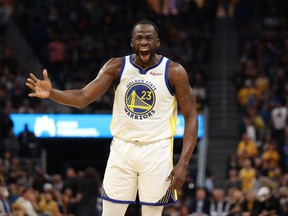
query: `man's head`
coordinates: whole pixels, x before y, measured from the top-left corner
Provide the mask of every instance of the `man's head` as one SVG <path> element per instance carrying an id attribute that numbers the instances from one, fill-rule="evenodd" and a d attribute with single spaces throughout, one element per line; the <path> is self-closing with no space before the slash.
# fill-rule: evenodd
<path id="1" fill-rule="evenodd" d="M 213 198 L 214 198 L 216 202 L 220 202 L 220 201 L 224 200 L 225 195 L 224 197 L 224 191 L 220 189 L 214 189 L 212 192 Z"/>
<path id="2" fill-rule="evenodd" d="M 206 199 L 206 190 L 203 188 L 197 188 L 196 193 L 196 199 L 198 200 L 202 200 L 202 201 Z"/>
<path id="3" fill-rule="evenodd" d="M 23 188 L 23 189 L 20 193 L 23 198 L 30 201 L 31 200 L 32 200 L 34 195 L 33 192 L 33 191 L 31 187 L 27 187 Z"/>
<path id="4" fill-rule="evenodd" d="M 268 198 L 269 200 L 270 195 L 270 191 L 268 187 L 263 187 L 259 188 L 259 189 L 257 193 L 257 197 L 260 202 L 263 202 L 267 200 Z"/>
<path id="5" fill-rule="evenodd" d="M 0 199 L 4 199 L 8 198 L 9 194 L 8 190 L 6 186 L 0 186 Z"/>
<path id="6" fill-rule="evenodd" d="M 159 30 L 156 24 L 149 20 L 142 20 L 138 22 L 133 26 L 131 33 L 131 34 L 133 38 L 133 33 L 135 28 L 137 27 L 135 26 L 142 25 L 149 25 L 153 26 L 155 31 L 156 31 L 157 35 L 158 38 Z"/>
<path id="7" fill-rule="evenodd" d="M 145 65 L 151 63 L 154 59 L 156 52 L 157 49 L 160 45 L 160 41 L 158 37 L 158 29 L 156 25 L 152 22 L 148 20 L 141 20 L 134 25 L 132 29 L 132 33 L 131 46 L 133 49 L 136 55 L 138 60 Z"/>

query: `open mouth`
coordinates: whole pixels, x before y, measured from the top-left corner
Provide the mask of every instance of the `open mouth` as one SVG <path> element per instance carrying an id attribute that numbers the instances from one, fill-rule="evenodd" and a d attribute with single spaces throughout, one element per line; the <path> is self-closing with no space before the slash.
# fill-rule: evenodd
<path id="1" fill-rule="evenodd" d="M 147 61 L 149 58 L 150 51 L 148 50 L 144 50 L 146 51 L 140 51 L 140 56 L 142 60 Z"/>

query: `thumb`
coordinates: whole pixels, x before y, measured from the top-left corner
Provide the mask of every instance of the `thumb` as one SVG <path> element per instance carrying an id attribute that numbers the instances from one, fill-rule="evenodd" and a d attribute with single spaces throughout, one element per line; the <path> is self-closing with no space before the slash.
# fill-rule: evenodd
<path id="1" fill-rule="evenodd" d="M 167 178 L 166 181 L 171 181 L 173 178 L 174 174 L 174 170 L 172 170 L 170 174 Z"/>
<path id="2" fill-rule="evenodd" d="M 43 76 L 45 81 L 48 81 L 49 80 L 48 75 L 48 73 L 46 69 L 44 69 L 43 72 Z"/>

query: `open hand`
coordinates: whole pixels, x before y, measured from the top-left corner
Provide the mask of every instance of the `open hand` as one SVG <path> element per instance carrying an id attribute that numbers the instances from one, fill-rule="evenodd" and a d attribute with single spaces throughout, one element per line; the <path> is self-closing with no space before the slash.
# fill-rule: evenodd
<path id="1" fill-rule="evenodd" d="M 30 77 L 28 79 L 27 77 L 26 86 L 28 87 L 32 90 L 32 91 L 33 92 L 28 94 L 29 97 L 48 98 L 50 94 L 52 87 L 52 85 L 50 79 L 48 78 L 48 74 L 46 68 L 45 70 L 44 68 L 43 73 L 44 80 L 39 80 L 34 74 L 30 73 Z"/>

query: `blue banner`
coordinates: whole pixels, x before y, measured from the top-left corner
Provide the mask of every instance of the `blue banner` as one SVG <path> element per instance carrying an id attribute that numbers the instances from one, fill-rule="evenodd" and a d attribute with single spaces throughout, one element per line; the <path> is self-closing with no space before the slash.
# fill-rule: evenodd
<path id="1" fill-rule="evenodd" d="M 13 129 L 16 136 L 25 129 L 24 128 L 25 124 L 27 124 L 30 131 L 35 133 L 36 137 L 43 138 L 112 138 L 110 131 L 111 114 L 10 114 L 10 117 L 15 125 Z M 178 115 L 175 138 L 182 138 L 184 130 L 184 119 L 182 115 Z M 198 121 L 199 125 L 198 134 L 198 138 L 202 137 L 204 133 L 204 119 L 202 115 L 198 115 Z"/>

